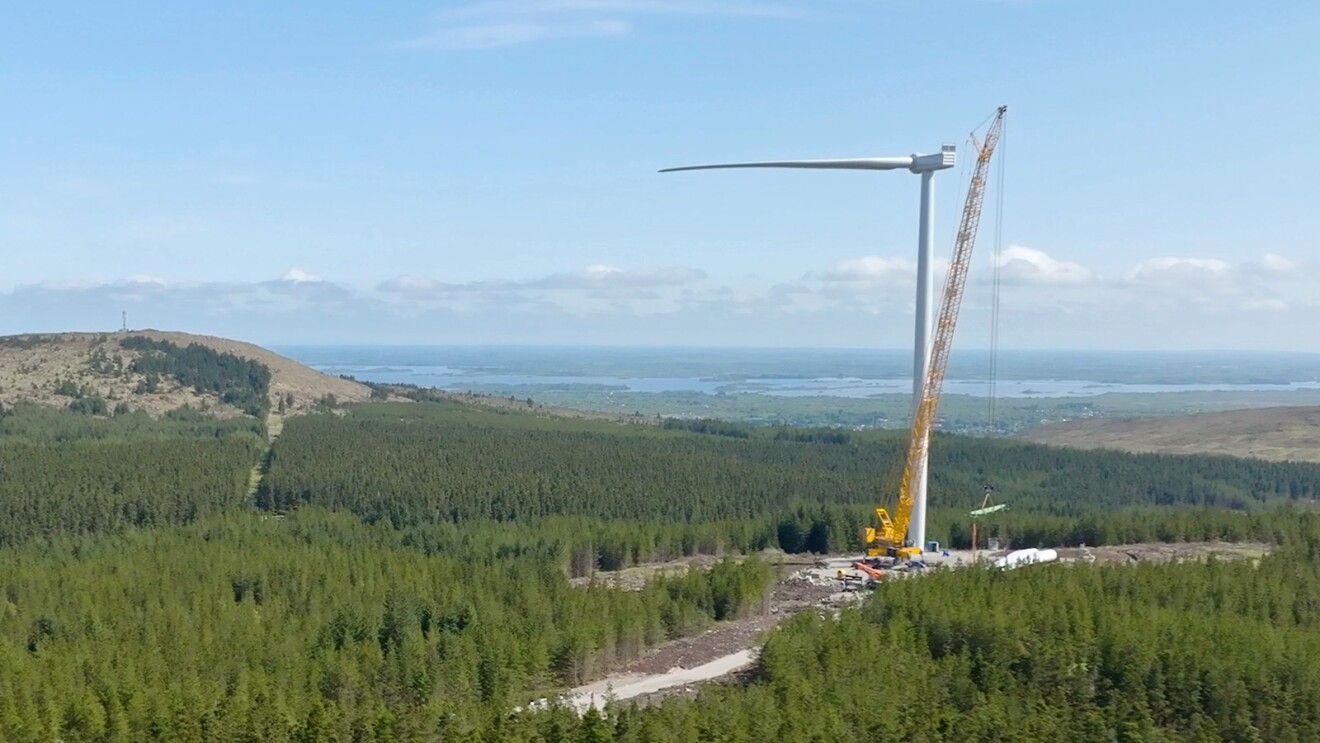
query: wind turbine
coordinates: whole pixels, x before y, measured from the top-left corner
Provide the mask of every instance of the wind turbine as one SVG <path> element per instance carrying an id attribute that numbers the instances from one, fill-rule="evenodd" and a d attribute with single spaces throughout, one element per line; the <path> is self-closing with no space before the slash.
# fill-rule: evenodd
<path id="1" fill-rule="evenodd" d="M 921 176 L 920 209 L 919 221 L 913 379 L 914 411 L 921 402 L 931 358 L 931 337 L 935 280 L 932 273 L 934 234 L 934 172 L 954 167 L 956 160 L 956 146 L 945 144 L 938 154 L 844 159 L 771 161 L 701 165 L 662 169 L 660 173 L 699 170 L 746 168 L 773 168 L 859 170 L 905 170 Z M 919 549 L 925 550 L 927 506 L 927 456 L 923 454 L 914 482 L 913 507 L 908 540 Z"/>

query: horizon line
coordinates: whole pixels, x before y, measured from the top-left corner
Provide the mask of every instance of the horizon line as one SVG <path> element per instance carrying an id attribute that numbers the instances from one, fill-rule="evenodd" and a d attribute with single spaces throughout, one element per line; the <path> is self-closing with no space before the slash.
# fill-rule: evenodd
<path id="1" fill-rule="evenodd" d="M 310 348 L 325 347 L 398 349 L 421 348 L 509 349 L 629 351 L 649 350 L 722 351 L 738 352 L 757 351 L 807 351 L 892 352 L 910 354 L 911 348 L 895 346 L 877 347 L 855 346 L 763 346 L 706 344 L 700 345 L 663 344 L 645 345 L 574 343 L 547 344 L 543 343 L 494 342 L 490 343 L 466 342 L 395 343 L 365 342 L 264 342 L 246 341 L 271 347 L 294 348 Z M 1117 354 L 1266 354 L 1312 356 L 1320 356 L 1320 351 L 1265 349 L 1204 348 L 1174 349 L 1046 347 L 1020 347 L 1008 348 L 972 347 L 951 350 L 954 354 L 971 352 L 1022 353 L 1040 352 L 1046 353 Z"/>

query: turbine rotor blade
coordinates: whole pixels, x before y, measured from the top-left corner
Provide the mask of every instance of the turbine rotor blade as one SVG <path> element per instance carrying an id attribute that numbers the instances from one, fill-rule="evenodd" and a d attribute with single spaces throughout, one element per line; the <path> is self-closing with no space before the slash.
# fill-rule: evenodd
<path id="1" fill-rule="evenodd" d="M 782 168 L 815 169 L 876 170 L 910 169 L 914 164 L 915 158 L 911 156 L 887 157 L 819 160 L 796 160 L 717 164 L 679 167 L 662 169 L 661 173 L 698 170 L 745 168 Z"/>

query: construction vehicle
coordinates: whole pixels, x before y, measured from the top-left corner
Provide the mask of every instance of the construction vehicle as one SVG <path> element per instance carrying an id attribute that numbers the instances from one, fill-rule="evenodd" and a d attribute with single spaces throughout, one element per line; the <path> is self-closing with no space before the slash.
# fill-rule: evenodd
<path id="1" fill-rule="evenodd" d="M 844 591 L 854 591 L 874 588 L 887 577 L 885 572 L 863 561 L 852 562 L 851 570 L 837 569 L 836 578 Z"/>
<path id="2" fill-rule="evenodd" d="M 912 484 L 925 458 L 947 364 L 981 214 L 990 160 L 1000 138 L 1006 107 L 1000 106 L 982 142 L 978 143 L 974 134 L 971 139 L 977 155 L 945 285 L 929 366 L 923 386 L 921 398 L 915 410 L 908 448 L 904 461 L 897 502 L 893 515 L 884 507 L 875 508 L 880 527 L 869 526 L 864 529 L 867 556 L 907 560 L 922 555 L 922 545 L 910 545 L 906 539 L 913 506 Z"/>
<path id="3" fill-rule="evenodd" d="M 859 571 L 868 577 L 872 581 L 877 582 L 882 581 L 885 577 L 884 571 L 877 569 L 861 561 L 853 563 L 853 568 Z"/>

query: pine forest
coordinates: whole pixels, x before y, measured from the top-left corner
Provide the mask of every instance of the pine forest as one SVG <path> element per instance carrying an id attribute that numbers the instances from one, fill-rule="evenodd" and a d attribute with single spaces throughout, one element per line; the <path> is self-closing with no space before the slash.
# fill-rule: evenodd
<path id="1" fill-rule="evenodd" d="M 144 345 L 141 371 L 210 390 L 254 414 L 218 420 L 187 409 L 154 420 L 141 413 L 100 414 L 17 405 L 0 410 L 0 742 L 67 741 L 572 741 L 1320 741 L 1320 515 L 1313 514 L 1320 465 L 1202 456 L 1141 455 L 1060 449 L 1005 440 L 938 436 L 933 448 L 931 538 L 955 548 L 970 544 L 966 513 L 980 504 L 987 485 L 1011 508 L 984 525 L 988 534 L 1024 547 L 1208 541 L 1262 543 L 1260 558 L 1132 565 L 1060 564 L 1018 571 L 966 568 L 881 583 L 855 606 L 801 612 L 767 633 L 752 672 L 652 705 L 620 700 L 582 714 L 554 701 L 559 691 L 598 679 L 667 643 L 765 613 L 785 556 L 856 551 L 873 507 L 890 503 L 904 438 L 894 433 L 740 426 L 716 421 L 625 422 L 568 418 L 442 401 L 334 406 L 288 419 L 272 444 L 264 428 L 269 372 L 194 350 Z M 601 578 L 609 572 L 696 555 L 709 556 L 697 566 L 661 573 L 628 591 Z"/>

